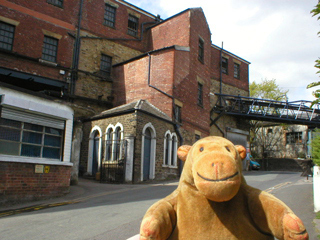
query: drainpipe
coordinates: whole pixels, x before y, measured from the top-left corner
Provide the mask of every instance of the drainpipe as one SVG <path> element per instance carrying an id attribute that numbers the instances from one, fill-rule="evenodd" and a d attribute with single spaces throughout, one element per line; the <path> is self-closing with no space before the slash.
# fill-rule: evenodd
<path id="1" fill-rule="evenodd" d="M 154 86 L 150 84 L 151 78 L 151 56 L 149 52 L 148 54 L 149 59 L 148 68 L 148 86 L 155 89 L 156 90 L 163 94 L 172 99 L 172 107 L 174 113 L 174 97 L 165 92 Z M 178 135 L 180 139 L 180 145 L 183 145 L 184 140 L 182 135 L 180 131 L 180 126 L 177 122 L 176 124 L 174 119 L 174 128 Z"/>
<path id="2" fill-rule="evenodd" d="M 223 47 L 223 43 L 222 41 L 222 46 L 220 50 L 220 88 L 219 93 L 222 94 L 222 55 Z"/>
<path id="3" fill-rule="evenodd" d="M 79 58 L 80 52 L 80 47 L 81 43 L 80 38 L 81 25 L 82 15 L 83 4 L 83 0 L 80 0 L 80 4 L 78 18 L 78 25 L 75 43 L 74 48 L 73 61 L 72 72 L 70 88 L 70 93 L 73 94 L 74 94 L 75 90 L 75 83 L 78 77 Z"/>

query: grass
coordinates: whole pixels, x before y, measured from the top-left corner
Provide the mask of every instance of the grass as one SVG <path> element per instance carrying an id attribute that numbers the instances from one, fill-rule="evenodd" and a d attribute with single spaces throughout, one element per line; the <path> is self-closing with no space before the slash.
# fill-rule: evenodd
<path id="1" fill-rule="evenodd" d="M 316 219 L 320 219 L 320 211 L 316 213 Z"/>

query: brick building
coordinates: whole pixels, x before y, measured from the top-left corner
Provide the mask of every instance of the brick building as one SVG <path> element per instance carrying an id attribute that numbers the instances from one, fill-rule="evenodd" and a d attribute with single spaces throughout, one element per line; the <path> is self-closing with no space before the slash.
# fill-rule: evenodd
<path id="1" fill-rule="evenodd" d="M 247 130 L 242 120 L 224 116 L 213 124 L 211 110 L 217 100 L 214 94 L 218 92 L 228 94 L 248 96 L 248 68 L 249 62 L 211 43 L 211 33 L 204 14 L 201 8 L 188 9 L 165 20 L 122 0 L 71 1 L 55 0 L 0 0 L 0 62 L 1 128 L 0 138 L 1 144 L 18 143 L 16 151 L 0 148 L 0 161 L 2 165 L 10 166 L 14 164 L 20 177 L 34 182 L 24 181 L 22 185 L 11 191 L 8 187 L 11 179 L 4 179 L 13 168 L 1 168 L 0 176 L 1 182 L 0 193 L 8 199 L 21 189 L 26 198 L 32 198 L 32 189 L 40 187 L 39 178 L 47 177 L 47 185 L 58 185 L 55 181 L 60 178 L 58 172 L 66 171 L 62 186 L 52 190 L 51 195 L 58 195 L 68 190 L 67 180 L 77 183 L 78 172 L 91 175 L 97 173 L 103 178 L 102 167 L 118 162 L 125 151 L 126 155 L 124 180 L 137 182 L 155 178 L 160 179 L 179 175 L 179 163 L 175 156 L 177 146 L 181 144 L 192 144 L 196 139 L 210 135 L 225 135 L 238 134 L 246 138 Z M 13 137 L 15 122 L 21 123 L 20 137 Z M 24 175 L 20 172 L 26 163 L 31 170 Z M 45 119 L 45 125 L 34 119 Z M 34 129 L 43 127 L 41 134 Z M 44 192 L 37 197 L 50 195 Z M 20 104 L 27 99 L 30 104 Z M 31 129 L 23 130 L 29 124 Z M 23 132 L 29 130 L 29 137 Z M 23 119 L 18 116 L 29 116 Z M 51 155 L 45 152 L 51 150 Z M 28 151 L 22 148 L 29 147 Z"/>

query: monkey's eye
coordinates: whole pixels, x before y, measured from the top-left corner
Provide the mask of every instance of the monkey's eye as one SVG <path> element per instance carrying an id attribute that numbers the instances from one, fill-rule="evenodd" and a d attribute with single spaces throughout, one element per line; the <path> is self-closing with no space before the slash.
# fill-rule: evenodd
<path id="1" fill-rule="evenodd" d="M 201 152 L 205 149 L 202 147 L 199 149 L 200 151 Z"/>
<path id="2" fill-rule="evenodd" d="M 230 152 L 229 146 L 228 148 L 227 146 L 225 147 L 228 152 Z"/>

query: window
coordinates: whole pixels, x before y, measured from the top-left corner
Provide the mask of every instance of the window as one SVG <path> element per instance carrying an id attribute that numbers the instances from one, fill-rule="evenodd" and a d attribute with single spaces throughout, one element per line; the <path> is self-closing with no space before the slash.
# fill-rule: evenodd
<path id="1" fill-rule="evenodd" d="M 198 97 L 197 102 L 199 106 L 203 106 L 203 86 L 202 84 L 198 82 Z"/>
<path id="2" fill-rule="evenodd" d="M 181 123 L 181 107 L 177 105 L 175 105 L 174 108 L 174 116 L 175 122 L 180 123 Z"/>
<path id="3" fill-rule="evenodd" d="M 121 149 L 121 144 L 122 146 L 121 137 L 121 131 L 120 127 L 117 127 L 115 130 L 114 134 L 114 138 L 113 153 L 113 160 L 117 160 L 116 161 L 121 159 L 121 153 L 120 155 Z"/>
<path id="4" fill-rule="evenodd" d="M 63 0 L 47 0 L 47 2 L 51 4 L 59 7 L 63 7 Z"/>
<path id="5" fill-rule="evenodd" d="M 113 130 L 114 129 L 110 128 L 107 130 L 106 137 L 106 161 L 111 161 L 112 159 L 112 151 L 113 135 Z"/>
<path id="6" fill-rule="evenodd" d="M 105 9 L 104 20 L 104 24 L 110 27 L 115 27 L 115 22 L 116 8 L 108 4 L 105 4 Z"/>
<path id="7" fill-rule="evenodd" d="M 104 72 L 109 76 L 111 72 L 112 59 L 111 57 L 104 54 L 102 54 L 101 57 L 100 70 Z"/>
<path id="8" fill-rule="evenodd" d="M 164 155 L 163 166 L 176 167 L 177 165 L 177 145 L 178 147 L 177 137 L 175 133 L 171 133 L 169 129 L 165 134 L 164 141 Z"/>
<path id="9" fill-rule="evenodd" d="M 171 156 L 170 154 L 171 146 L 171 140 L 172 142 L 171 138 L 170 133 L 167 133 L 165 139 L 165 158 L 164 165 L 170 165 L 171 163 L 171 158 L 170 160 Z"/>
<path id="10" fill-rule="evenodd" d="M 44 36 L 44 40 L 42 54 L 42 59 L 45 60 L 52 62 L 56 62 L 58 46 L 58 40 L 54 38 L 46 36 Z"/>
<path id="11" fill-rule="evenodd" d="M 0 48 L 3 49 L 7 50 L 12 51 L 13 43 L 14 38 L 15 26 L 2 22 L 0 22 Z"/>
<path id="12" fill-rule="evenodd" d="M 222 73 L 227 74 L 228 74 L 228 59 L 223 57 L 222 58 L 222 65 L 221 63 L 222 70 L 221 68 L 222 72 Z"/>
<path id="13" fill-rule="evenodd" d="M 199 62 L 200 60 L 203 64 L 204 60 L 204 42 L 200 37 L 199 40 L 199 48 L 198 56 Z"/>
<path id="14" fill-rule="evenodd" d="M 201 136 L 197 134 L 195 134 L 195 142 L 201 139 Z"/>
<path id="15" fill-rule="evenodd" d="M 302 132 L 288 132 L 290 133 L 286 133 L 286 143 L 289 144 L 302 143 Z"/>
<path id="16" fill-rule="evenodd" d="M 234 63 L 234 78 L 240 79 L 240 65 L 236 63 Z"/>
<path id="17" fill-rule="evenodd" d="M 105 148 L 105 160 L 108 161 L 118 161 L 124 158 L 124 153 L 123 146 L 124 148 L 123 131 L 123 127 L 119 122 L 116 126 L 110 125 L 108 127 L 106 131 Z"/>
<path id="18" fill-rule="evenodd" d="M 44 158 L 56 159 L 60 159 L 62 146 L 62 141 L 63 131 L 59 129 L 23 122 L 1 118 L 0 121 L 0 154 L 14 155 L 21 156 Z"/>
<path id="19" fill-rule="evenodd" d="M 136 37 L 138 34 L 138 18 L 134 16 L 130 15 L 129 14 L 128 21 L 128 34 Z"/>

